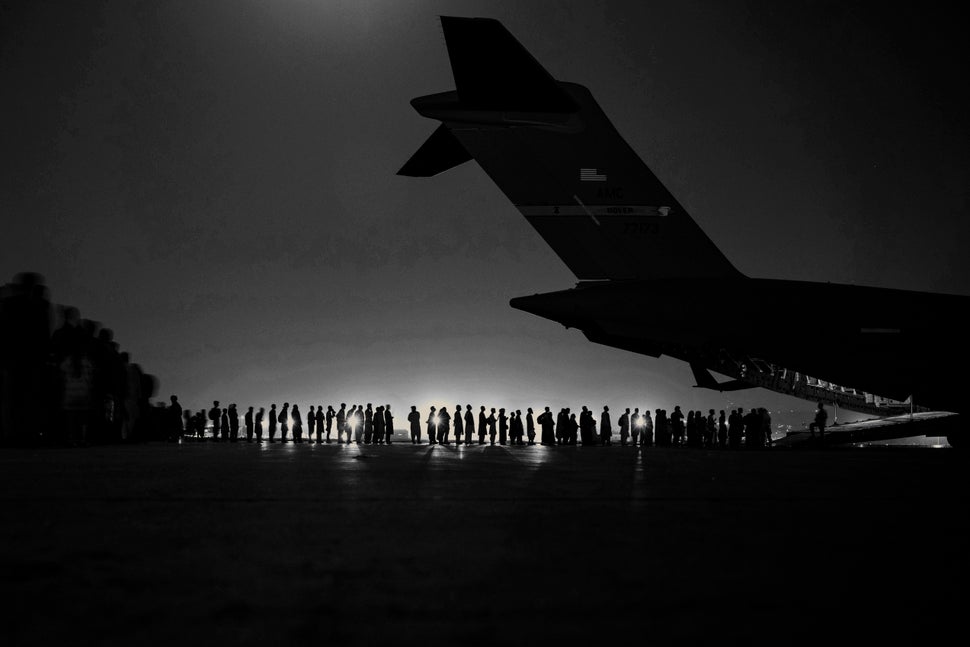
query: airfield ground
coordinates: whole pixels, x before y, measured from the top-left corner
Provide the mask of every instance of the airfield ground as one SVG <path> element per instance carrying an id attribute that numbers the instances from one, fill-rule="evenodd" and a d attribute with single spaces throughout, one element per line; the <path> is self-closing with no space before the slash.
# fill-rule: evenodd
<path id="1" fill-rule="evenodd" d="M 780 450 L 741 452 L 650 448 L 434 447 L 398 443 L 390 447 L 197 443 L 0 451 L 0 579 L 3 591 L 0 644 L 405 644 L 445 645 L 686 643 L 733 644 L 745 639 L 783 644 L 850 640 L 935 643 L 962 626 L 967 601 L 968 527 L 965 455 L 952 449 Z"/>

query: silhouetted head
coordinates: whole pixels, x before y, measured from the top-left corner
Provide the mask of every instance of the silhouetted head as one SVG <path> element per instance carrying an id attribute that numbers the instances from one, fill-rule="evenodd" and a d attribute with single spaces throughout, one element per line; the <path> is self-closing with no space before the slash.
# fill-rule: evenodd
<path id="1" fill-rule="evenodd" d="M 485 411 L 485 406 L 481 406 L 480 410 L 483 412 Z"/>
<path id="2" fill-rule="evenodd" d="M 625 413 L 629 414 L 630 412 L 630 408 L 626 408 L 625 411 Z"/>
<path id="3" fill-rule="evenodd" d="M 435 406 L 431 406 L 429 410 L 433 412 L 436 411 L 436 407 Z"/>
<path id="4" fill-rule="evenodd" d="M 604 411 L 608 412 L 609 411 L 609 407 L 608 406 L 604 406 Z"/>
<path id="5" fill-rule="evenodd" d="M 255 409 L 254 408 L 253 406 L 249 406 L 248 409 L 249 412 L 251 412 Z"/>
<path id="6" fill-rule="evenodd" d="M 495 408 L 491 408 L 490 411 L 491 413 L 495 413 L 496 409 Z"/>
<path id="7" fill-rule="evenodd" d="M 276 405 L 277 406 L 274 402 L 271 406 L 271 409 L 276 409 Z"/>
<path id="8" fill-rule="evenodd" d="M 472 407 L 471 406 L 469 403 L 467 406 L 466 404 L 466 409 L 470 411 Z"/>
<path id="9" fill-rule="evenodd" d="M 818 406 L 820 409 L 824 408 L 824 403 L 820 401 L 819 403 L 818 401 Z"/>
<path id="10" fill-rule="evenodd" d="M 259 412 L 262 413 L 266 410 L 265 409 L 264 407 L 260 407 Z"/>
<path id="11" fill-rule="evenodd" d="M 416 411 L 416 406 L 414 405 L 412 405 L 411 408 L 412 411 Z"/>
<path id="12" fill-rule="evenodd" d="M 173 403 L 177 402 L 178 399 L 176 395 L 171 395 L 170 397 L 170 401 Z"/>
<path id="13" fill-rule="evenodd" d="M 505 413 L 505 409 L 504 408 L 500 408 L 499 411 L 501 413 Z"/>
<path id="14" fill-rule="evenodd" d="M 213 406 L 218 407 L 219 405 L 219 401 L 213 401 Z"/>
<path id="15" fill-rule="evenodd" d="M 342 409 L 346 407 L 346 404 L 345 403 L 341 403 L 340 406 Z"/>
<path id="16" fill-rule="evenodd" d="M 532 412 L 533 414 L 533 412 L 532 408 L 527 408 L 527 412 L 531 414 Z"/>
<path id="17" fill-rule="evenodd" d="M 80 313 L 77 307 L 69 306 L 64 308 L 63 315 L 65 324 L 73 327 L 78 325 L 80 321 Z"/>
<path id="18" fill-rule="evenodd" d="M 289 403 L 288 402 L 284 402 L 283 407 L 284 408 L 285 408 L 289 407 Z"/>
<path id="19" fill-rule="evenodd" d="M 679 412 L 680 410 L 680 406 L 678 405 L 676 405 L 674 410 L 676 411 L 674 412 Z"/>

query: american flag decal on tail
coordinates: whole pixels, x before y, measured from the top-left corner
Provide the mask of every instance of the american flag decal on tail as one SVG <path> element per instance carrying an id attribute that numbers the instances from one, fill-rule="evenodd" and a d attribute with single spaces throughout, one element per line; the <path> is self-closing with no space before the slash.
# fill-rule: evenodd
<path id="1" fill-rule="evenodd" d="M 607 179 L 606 173 L 600 173 L 599 169 L 587 168 L 580 168 L 580 181 L 585 181 L 605 182 Z"/>

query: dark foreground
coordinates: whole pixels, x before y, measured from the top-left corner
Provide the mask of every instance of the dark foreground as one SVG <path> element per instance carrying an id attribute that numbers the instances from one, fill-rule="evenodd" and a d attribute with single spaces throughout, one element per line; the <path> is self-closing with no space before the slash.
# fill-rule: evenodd
<path id="1" fill-rule="evenodd" d="M 400 644 L 483 645 L 560 642 L 601 644 L 605 641 L 734 643 L 746 637 L 781 644 L 845 639 L 938 642 L 952 629 L 961 635 L 966 607 L 968 526 L 965 459 L 960 451 L 918 449 L 734 452 L 630 448 L 388 447 L 199 444 L 0 451 L 2 644 Z"/>

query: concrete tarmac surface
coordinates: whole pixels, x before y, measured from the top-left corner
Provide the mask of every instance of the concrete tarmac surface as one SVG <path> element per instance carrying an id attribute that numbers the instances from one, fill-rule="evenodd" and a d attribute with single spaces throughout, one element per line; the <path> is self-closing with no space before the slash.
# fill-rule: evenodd
<path id="1" fill-rule="evenodd" d="M 201 443 L 0 450 L 1 645 L 288 644 L 506 645 L 517 644 L 736 644 L 742 641 L 811 644 L 857 640 L 870 644 L 938 644 L 953 630 L 959 637 L 966 605 L 968 529 L 965 453 L 949 449 L 887 449 L 730 451 L 613 447 L 390 446 Z"/>

